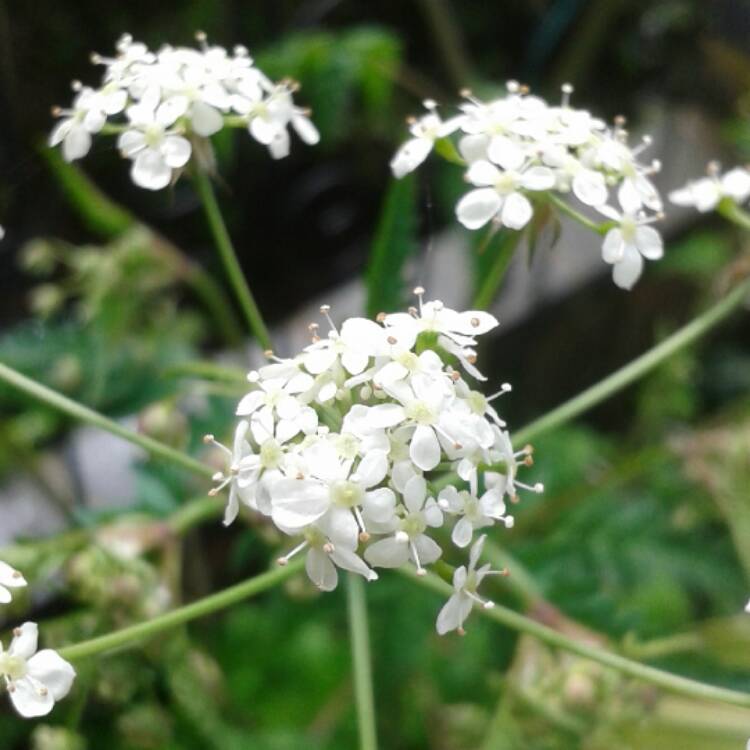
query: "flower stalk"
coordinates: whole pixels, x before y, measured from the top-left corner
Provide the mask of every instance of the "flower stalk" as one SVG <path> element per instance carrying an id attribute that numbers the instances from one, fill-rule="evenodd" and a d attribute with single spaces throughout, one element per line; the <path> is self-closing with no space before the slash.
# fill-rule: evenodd
<path id="1" fill-rule="evenodd" d="M 476 608 L 482 615 L 512 629 L 532 636 L 552 647 L 561 649 L 614 669 L 627 676 L 647 682 L 668 691 L 699 699 L 716 701 L 743 707 L 750 707 L 750 694 L 711 685 L 677 675 L 636 662 L 606 650 L 569 637 L 518 613 L 499 605 L 488 609 Z M 409 568 L 405 566 L 399 569 L 401 573 L 411 580 L 444 596 L 449 596 L 452 592 L 451 586 L 432 573 L 419 577 Z"/>
<path id="2" fill-rule="evenodd" d="M 250 329 L 263 349 L 268 350 L 272 348 L 269 332 L 242 270 L 229 234 L 221 213 L 209 175 L 198 166 L 192 173 L 194 186 L 201 201 L 220 257 L 229 281 L 242 310 L 243 314 Z"/>
<path id="3" fill-rule="evenodd" d="M 243 582 L 151 619 L 59 650 L 60 655 L 66 660 L 77 661 L 108 651 L 124 647 L 136 642 L 150 638 L 164 631 L 224 609 L 268 590 L 290 578 L 301 569 L 304 561 L 300 559 L 249 579 Z"/>
<path id="4" fill-rule="evenodd" d="M 349 627 L 352 656 L 353 678 L 357 713 L 360 750 L 377 750 L 377 741 L 374 698 L 365 583 L 362 577 L 350 572 L 347 577 L 347 592 Z"/>

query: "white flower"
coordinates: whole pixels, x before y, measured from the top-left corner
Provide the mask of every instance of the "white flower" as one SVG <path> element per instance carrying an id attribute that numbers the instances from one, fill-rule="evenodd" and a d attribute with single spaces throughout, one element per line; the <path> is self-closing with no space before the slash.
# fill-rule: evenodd
<path id="1" fill-rule="evenodd" d="M 533 208 L 521 190 L 539 191 L 551 189 L 555 183 L 554 175 L 550 168 L 528 164 L 519 168 L 502 171 L 489 161 L 479 160 L 470 166 L 466 176 L 467 180 L 479 188 L 465 195 L 456 206 L 456 216 L 463 225 L 470 229 L 477 229 L 494 219 L 509 228 L 518 230 L 523 228 L 532 217 Z"/>
<path id="2" fill-rule="evenodd" d="M 367 581 L 374 581 L 378 579 L 377 573 L 368 567 L 356 552 L 356 546 L 351 548 L 341 543 L 335 545 L 328 539 L 323 531 L 315 525 L 311 525 L 304 530 L 304 541 L 278 560 L 279 564 L 286 565 L 292 557 L 303 550 L 307 549 L 305 564 L 306 571 L 311 581 L 320 589 L 324 591 L 331 591 L 335 589 L 338 583 L 337 567 L 362 575 Z"/>
<path id="3" fill-rule="evenodd" d="M 115 98 L 104 96 L 88 87 L 83 87 L 75 98 L 71 109 L 57 109 L 56 114 L 63 117 L 50 135 L 49 145 L 54 147 L 62 142 L 64 159 L 69 162 L 84 157 L 91 148 L 91 135 L 100 131 L 104 126 L 108 115 L 122 110 L 127 96 L 125 92 L 118 92 Z"/>
<path id="4" fill-rule="evenodd" d="M 128 108 L 127 113 L 131 127 L 118 137 L 118 146 L 123 156 L 132 160 L 131 176 L 135 184 L 146 189 L 157 190 L 164 188 L 171 182 L 173 169 L 183 168 L 190 158 L 191 152 L 190 142 L 175 131 L 167 129 L 176 120 L 176 113 L 169 107 L 160 106 L 154 109 L 148 104 L 138 104 Z"/>
<path id="5" fill-rule="evenodd" d="M 47 649 L 37 652 L 38 629 L 35 623 L 27 622 L 13 631 L 14 636 L 7 651 L 0 645 L 0 674 L 4 679 L 11 701 L 20 715 L 26 718 L 40 717 L 49 714 L 55 703 L 65 697 L 70 690 L 76 674 L 72 666 L 53 650 Z"/>
<path id="6" fill-rule="evenodd" d="M 443 122 L 436 110 L 437 104 L 431 100 L 425 100 L 423 104 L 428 110 L 428 114 L 410 122 L 410 131 L 413 137 L 402 145 L 391 160 L 390 165 L 395 178 L 400 178 L 416 169 L 427 157 L 432 150 L 436 140 L 446 137 L 457 130 L 465 118 L 459 115 Z"/>
<path id="7" fill-rule="evenodd" d="M 477 592 L 478 587 L 486 576 L 492 574 L 504 575 L 507 571 L 492 571 L 490 563 L 476 569 L 486 539 L 486 535 L 481 535 L 471 549 L 469 567 L 461 566 L 454 571 L 453 580 L 454 592 L 440 611 L 437 618 L 436 627 L 438 634 L 443 635 L 455 629 L 461 635 L 466 634 L 463 626 L 475 603 L 485 609 L 489 609 L 494 606 L 494 602 L 480 598 Z"/>
<path id="8" fill-rule="evenodd" d="M 458 491 L 454 486 L 449 486 L 441 491 L 438 497 L 438 505 L 446 512 L 460 517 L 453 529 L 451 540 L 457 547 L 464 548 L 470 544 L 475 530 L 490 526 L 499 521 L 509 528 L 513 525 L 513 518 L 506 515 L 506 508 L 502 498 L 503 492 L 497 487 L 489 489 L 479 498 L 466 491 Z"/>
<path id="9" fill-rule="evenodd" d="M 750 197 L 750 171 L 742 167 L 737 167 L 720 176 L 718 165 L 711 163 L 709 167 L 709 176 L 689 183 L 684 187 L 669 193 L 669 200 L 676 205 L 694 207 L 701 212 L 707 212 L 713 210 L 723 198 L 728 198 L 737 203 L 742 203 Z"/>
<path id="10" fill-rule="evenodd" d="M 5 604 L 10 602 L 12 597 L 10 589 L 26 586 L 27 583 L 22 574 L 3 561 L 0 561 L 0 604 Z"/>
<path id="11" fill-rule="evenodd" d="M 404 490 L 404 505 L 402 517 L 398 520 L 396 533 L 391 537 L 378 541 L 368 547 L 365 552 L 365 560 L 375 567 L 399 567 L 410 560 L 415 564 L 419 575 L 423 575 L 425 571 L 423 566 L 435 562 L 442 555 L 442 550 L 436 542 L 425 534 L 428 527 L 440 527 L 443 523 L 443 515 L 434 498 L 427 498 L 427 486 L 423 477 L 415 475 L 408 481 Z"/>
<path id="12" fill-rule="evenodd" d="M 658 260 L 663 256 L 663 242 L 659 232 L 647 224 L 660 217 L 647 217 L 642 214 L 633 214 L 626 211 L 621 214 L 610 206 L 600 206 L 599 211 L 620 225 L 609 230 L 605 236 L 602 246 L 602 257 L 605 262 L 613 265 L 613 279 L 616 285 L 627 290 L 631 289 L 642 273 L 643 267 L 643 259 Z"/>

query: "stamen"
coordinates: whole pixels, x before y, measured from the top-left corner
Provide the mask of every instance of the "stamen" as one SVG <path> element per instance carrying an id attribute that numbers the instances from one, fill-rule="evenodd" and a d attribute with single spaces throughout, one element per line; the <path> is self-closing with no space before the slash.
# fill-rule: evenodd
<path id="1" fill-rule="evenodd" d="M 561 106 L 565 108 L 569 108 L 570 96 L 574 92 L 574 87 L 569 83 L 564 83 L 561 87 L 562 95 L 562 99 Z"/>
<path id="2" fill-rule="evenodd" d="M 410 541 L 410 546 L 412 555 L 414 559 L 417 569 L 416 574 L 421 577 L 426 575 L 427 571 L 422 567 L 416 547 L 414 542 Z"/>
<path id="3" fill-rule="evenodd" d="M 370 534 L 367 532 L 365 524 L 359 508 L 357 507 L 352 508 L 355 519 L 360 530 L 359 536 L 359 540 L 364 543 L 370 539 Z"/>
<path id="4" fill-rule="evenodd" d="M 423 101 L 423 105 L 426 109 L 430 110 L 433 110 L 437 108 L 437 102 L 431 99 L 426 99 Z"/>
<path id="5" fill-rule="evenodd" d="M 218 448 L 231 457 L 233 454 L 231 450 L 216 440 L 213 434 L 206 434 L 203 438 L 203 443 L 207 445 L 211 445 Z"/>
<path id="6" fill-rule="evenodd" d="M 533 485 L 529 485 L 516 480 L 515 485 L 527 490 L 535 493 L 540 494 L 544 492 L 544 487 L 543 483 L 539 482 Z"/>
<path id="7" fill-rule="evenodd" d="M 320 312 L 327 320 L 332 330 L 338 335 L 338 330 L 331 318 L 329 313 L 331 308 L 330 305 L 322 305 L 320 308 Z"/>
<path id="8" fill-rule="evenodd" d="M 503 383 L 498 391 L 490 396 L 486 397 L 486 401 L 491 401 L 503 395 L 512 391 L 512 386 L 508 383 Z"/>
<path id="9" fill-rule="evenodd" d="M 423 295 L 425 294 L 425 290 L 422 286 L 418 286 L 414 288 L 413 293 L 418 297 L 419 303 L 419 312 L 420 316 L 422 315 L 423 303 Z"/>
<path id="10" fill-rule="evenodd" d="M 286 554 L 282 556 L 277 559 L 277 564 L 283 567 L 287 565 L 291 558 L 297 554 L 302 550 L 309 545 L 307 539 L 298 545 Z"/>

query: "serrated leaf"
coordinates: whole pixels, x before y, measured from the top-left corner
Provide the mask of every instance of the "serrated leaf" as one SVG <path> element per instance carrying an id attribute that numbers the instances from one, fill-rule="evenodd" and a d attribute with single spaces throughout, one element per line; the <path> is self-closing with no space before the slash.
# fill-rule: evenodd
<path id="1" fill-rule="evenodd" d="M 369 263 L 366 271 L 367 303 L 368 315 L 373 316 L 384 310 L 392 310 L 401 306 L 405 295 L 404 266 L 416 247 L 416 194 L 415 179 L 412 174 L 400 180 L 393 180 L 387 190 L 371 249 Z"/>

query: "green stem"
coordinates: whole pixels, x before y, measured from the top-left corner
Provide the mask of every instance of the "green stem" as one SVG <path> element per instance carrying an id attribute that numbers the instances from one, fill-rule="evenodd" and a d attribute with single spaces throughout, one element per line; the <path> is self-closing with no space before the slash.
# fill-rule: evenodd
<path id="1" fill-rule="evenodd" d="M 167 522 L 169 527 L 174 534 L 179 535 L 183 534 L 204 521 L 216 518 L 223 512 L 223 503 L 215 497 L 202 497 L 186 503 L 171 514 Z"/>
<path id="2" fill-rule="evenodd" d="M 521 231 L 507 230 L 507 234 L 502 237 L 496 250 L 496 254 L 489 271 L 483 279 L 472 305 L 477 309 L 485 309 L 489 307 L 497 290 L 502 282 L 508 269 L 509 265 L 522 234 Z"/>
<path id="3" fill-rule="evenodd" d="M 102 429 L 144 449 L 150 456 L 164 459 L 192 472 L 204 476 L 212 476 L 214 470 L 188 455 L 174 449 L 146 435 L 142 435 L 127 428 L 97 412 L 27 377 L 4 364 L 0 362 L 0 379 L 42 402 L 80 421 Z"/>
<path id="4" fill-rule="evenodd" d="M 349 573 L 347 580 L 347 594 L 350 637 L 351 641 L 354 684 L 357 712 L 360 750 L 377 750 L 377 741 L 370 646 L 369 641 L 367 606 L 365 588 L 365 582 L 362 577 L 354 573 Z"/>
<path id="5" fill-rule="evenodd" d="M 552 193 L 547 193 L 546 196 L 551 203 L 562 213 L 573 219 L 588 229 L 601 235 L 605 234 L 613 226 L 613 222 L 609 221 L 598 223 L 592 220 L 573 208 L 565 201 L 561 199 Z"/>
<path id="6" fill-rule="evenodd" d="M 200 378 L 198 379 L 224 383 L 242 385 L 247 388 L 247 374 L 238 368 L 228 367 L 207 361 L 196 360 L 176 364 L 166 369 L 164 374 L 169 377 L 173 376 L 178 377 L 182 376 Z"/>
<path id="7" fill-rule="evenodd" d="M 241 583 L 187 605 L 178 608 L 150 620 L 127 627 L 120 630 L 60 649 L 59 654 L 67 660 L 76 661 L 131 644 L 154 636 L 164 631 L 178 626 L 228 607 L 276 586 L 300 571 L 304 563 L 304 558 L 302 557 L 286 565 L 254 577 Z"/>
<path id="8" fill-rule="evenodd" d="M 210 229 L 212 233 L 229 281 L 237 298 L 250 329 L 264 350 L 271 349 L 271 339 L 264 321 L 243 273 L 224 221 L 209 177 L 204 170 L 198 168 L 193 171 L 194 184 L 204 208 Z"/>
<path id="9" fill-rule="evenodd" d="M 538 622 L 502 606 L 496 605 L 490 609 L 478 608 L 478 612 L 500 624 L 532 636 L 552 647 L 559 648 L 616 670 L 627 676 L 644 681 L 666 690 L 699 699 L 712 700 L 739 706 L 750 707 L 750 694 L 740 692 L 703 683 L 636 662 L 606 650 L 569 637 Z M 453 593 L 453 587 L 433 573 L 420 577 L 411 568 L 403 567 L 398 570 L 413 581 L 446 597 Z"/>
<path id="10" fill-rule="evenodd" d="M 727 294 L 718 302 L 680 329 L 637 358 L 591 387 L 519 430 L 514 436 L 514 441 L 520 444 L 527 443 L 542 433 L 550 431 L 571 420 L 600 403 L 646 374 L 679 350 L 691 344 L 716 326 L 741 305 L 750 291 L 750 279 L 746 279 Z"/>
<path id="11" fill-rule="evenodd" d="M 717 206 L 717 212 L 725 218 L 746 230 L 750 231 L 750 213 L 744 210 L 730 198 L 723 198 Z"/>

